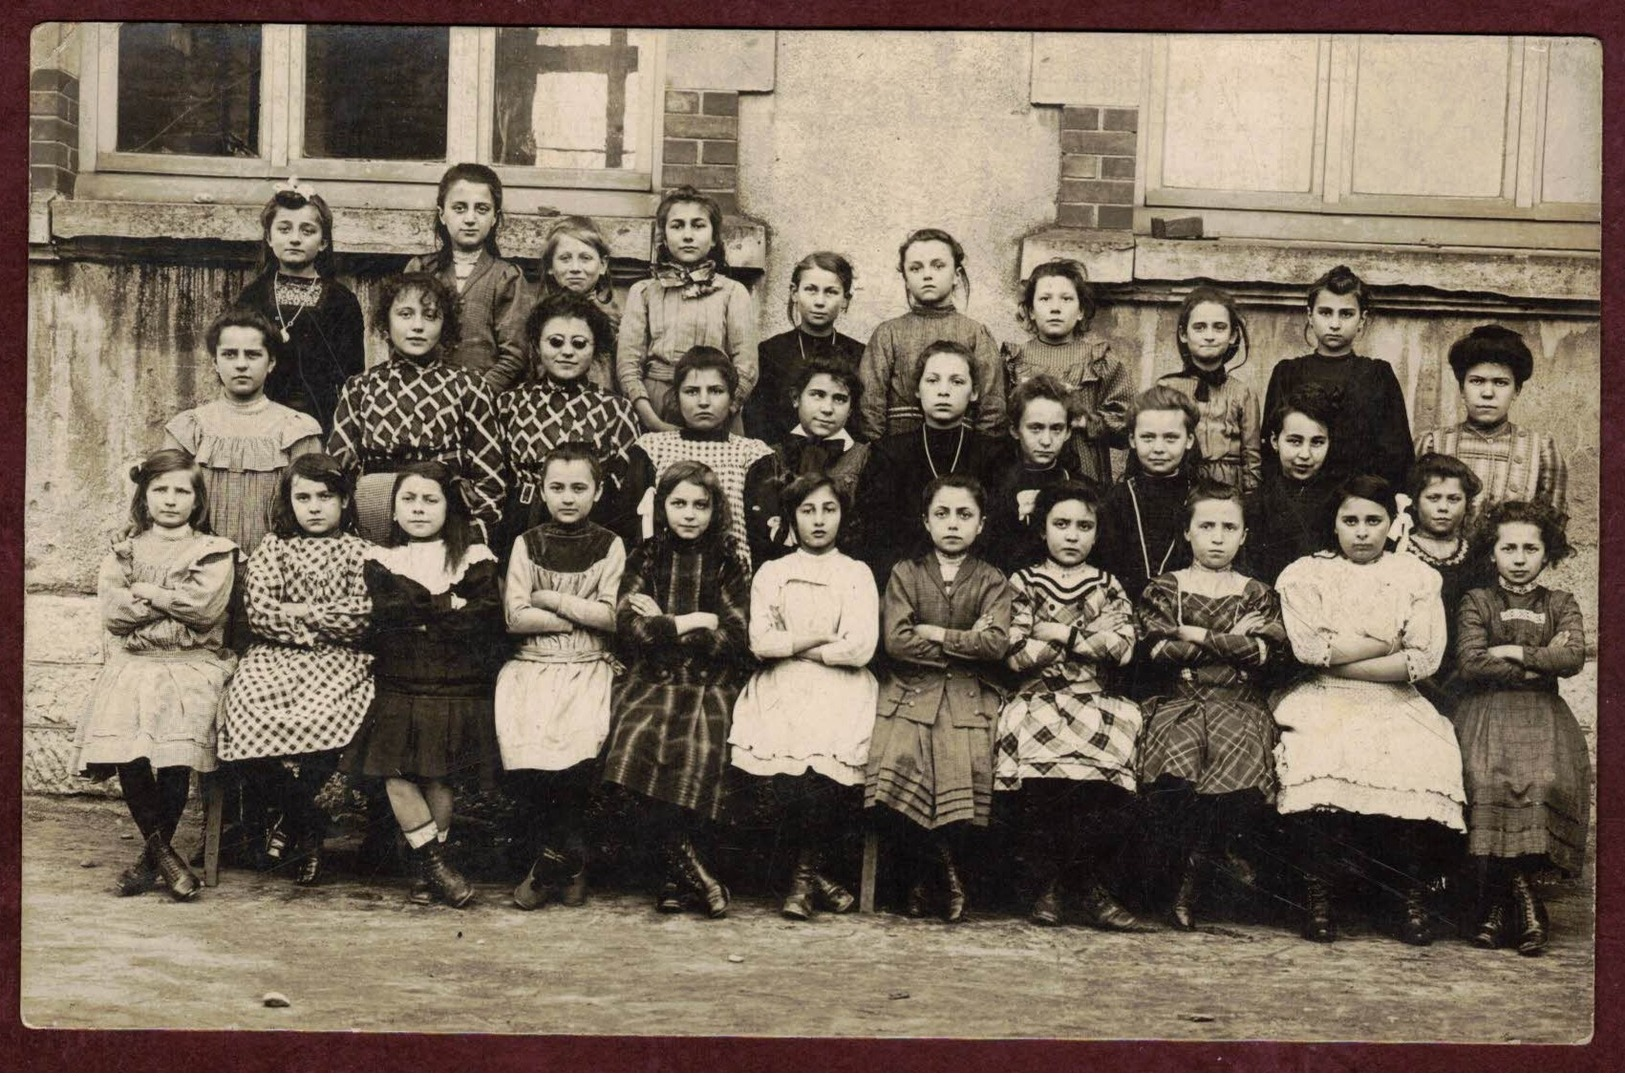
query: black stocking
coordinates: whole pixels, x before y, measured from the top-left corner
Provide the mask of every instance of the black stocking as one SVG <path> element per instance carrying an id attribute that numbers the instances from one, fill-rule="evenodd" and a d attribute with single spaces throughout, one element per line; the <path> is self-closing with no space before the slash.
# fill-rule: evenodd
<path id="1" fill-rule="evenodd" d="M 117 768 L 126 807 L 144 839 L 150 839 L 153 835 L 162 833 L 164 810 L 158 782 L 148 761 L 143 758 L 127 763 L 119 764 Z"/>

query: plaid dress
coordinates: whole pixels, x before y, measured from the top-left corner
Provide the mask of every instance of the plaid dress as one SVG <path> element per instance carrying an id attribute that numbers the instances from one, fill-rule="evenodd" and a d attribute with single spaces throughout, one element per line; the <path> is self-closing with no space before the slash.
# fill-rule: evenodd
<path id="1" fill-rule="evenodd" d="M 393 472 L 410 463 L 440 459 L 466 482 L 465 497 L 474 520 L 477 541 L 488 542 L 500 518 L 504 487 L 502 452 L 490 394 L 480 377 L 440 360 L 438 351 L 422 364 L 399 355 L 346 381 L 334 415 L 328 451 L 343 464 L 366 475 Z"/>
<path id="2" fill-rule="evenodd" d="M 748 611 L 750 578 L 740 558 L 724 543 L 716 544 L 708 536 L 688 543 L 665 534 L 637 546 L 627 559 L 617 614 L 617 639 L 627 668 L 613 683 L 611 727 L 604 762 L 604 780 L 715 819 L 721 812 L 731 713 L 749 661 Z M 676 635 L 674 616 L 709 611 L 718 617 L 718 628 Z M 662 615 L 647 617 L 633 612 L 626 599 L 635 592 L 649 595 L 661 607 Z"/>
<path id="3" fill-rule="evenodd" d="M 936 552 L 895 566 L 882 603 L 882 638 L 891 662 L 882 679 L 879 704 L 866 769 L 865 806 L 887 805 L 925 829 L 966 821 L 986 826 L 990 813 L 993 782 L 993 740 L 1002 698 L 985 664 L 1001 661 L 1008 649 L 1012 593 L 1005 576 L 986 563 L 967 555 L 951 584 L 944 582 Z M 947 629 L 943 644 L 925 640 L 915 629 L 923 623 Z M 992 626 L 976 633 L 968 630 L 982 614 L 991 614 Z"/>
<path id="4" fill-rule="evenodd" d="M 1208 570 L 1192 567 L 1152 579 L 1144 590 L 1137 614 L 1143 650 L 1149 661 L 1178 669 L 1170 689 L 1149 699 L 1147 726 L 1141 750 L 1140 775 L 1146 785 L 1165 775 L 1190 781 L 1199 794 L 1222 794 L 1255 788 L 1272 800 L 1276 789 L 1273 755 L 1276 728 L 1258 681 L 1264 665 L 1288 641 L 1275 591 L 1257 581 L 1239 575 L 1235 592 L 1214 598 L 1184 590 L 1183 581 Z M 1262 614 L 1266 624 L 1257 632 L 1240 636 L 1229 631 L 1239 619 L 1252 612 Z M 1202 644 L 1179 639 L 1178 629 L 1182 625 L 1204 628 L 1209 634 Z"/>
<path id="5" fill-rule="evenodd" d="M 1097 672 L 1097 665 L 1125 665 L 1134 651 L 1135 632 L 1132 608 L 1116 580 L 1088 564 L 1069 571 L 1047 563 L 1019 570 L 1011 579 L 1012 603 L 1011 651 L 1005 662 L 1022 677 L 1014 696 L 1005 704 L 999 718 L 994 770 L 998 790 L 1020 789 L 1023 778 L 1057 778 L 1107 782 L 1133 793 L 1135 745 L 1141 729 L 1141 713 L 1134 703 L 1104 693 Z M 1066 647 L 1031 637 L 1034 625 L 1049 621 L 1078 628 L 1075 645 Z"/>
<path id="6" fill-rule="evenodd" d="M 627 486 L 630 449 L 641 433 L 631 405 L 623 398 L 598 389 L 582 381 L 560 382 L 544 375 L 540 379 L 516 386 L 496 398 L 496 431 L 506 456 L 508 497 L 504 515 L 505 549 L 524 532 L 546 521 L 547 516 L 541 493 L 543 461 L 550 450 L 566 442 L 586 442 L 596 448 L 604 475 L 604 491 L 590 518 L 608 528 L 630 544 L 636 537 L 635 504 L 628 504 Z"/>
<path id="7" fill-rule="evenodd" d="M 1521 596 L 1499 587 L 1470 591 L 1460 611 L 1459 677 L 1472 690 L 1455 715 L 1462 751 L 1468 807 L 1468 850 L 1473 855 L 1502 857 L 1543 856 L 1569 876 L 1579 876 L 1585 861 L 1590 803 L 1591 765 L 1583 732 L 1557 689 L 1557 679 L 1579 673 L 1585 662 L 1584 624 L 1577 605 L 1570 593 L 1538 587 Z M 1522 666 L 1487 654 L 1489 647 L 1505 644 L 1522 645 L 1526 662 Z M 1526 680 L 1525 670 L 1539 675 Z"/>
<path id="8" fill-rule="evenodd" d="M 367 542 L 351 534 L 285 539 L 268 535 L 247 563 L 247 618 L 255 637 L 228 686 L 219 737 L 219 758 L 231 760 L 286 756 L 342 748 L 351 742 L 374 698 L 373 655 L 358 648 L 365 636 L 371 611 L 363 567 Z M 311 607 L 304 615 L 290 616 L 283 610 L 293 602 Z"/>
<path id="9" fill-rule="evenodd" d="M 1485 433 L 1467 422 L 1426 432 L 1416 440 L 1416 453 L 1437 452 L 1456 457 L 1468 466 L 1482 481 L 1482 489 L 1472 508 L 1477 512 L 1492 504 L 1510 500 L 1539 501 L 1548 504 L 1560 514 L 1566 514 L 1567 467 L 1550 434 L 1524 429 L 1507 420 L 1495 432 Z"/>

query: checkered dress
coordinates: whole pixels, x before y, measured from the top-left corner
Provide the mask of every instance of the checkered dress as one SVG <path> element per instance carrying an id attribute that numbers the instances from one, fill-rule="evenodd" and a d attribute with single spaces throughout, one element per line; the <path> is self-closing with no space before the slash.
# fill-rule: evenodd
<path id="1" fill-rule="evenodd" d="M 616 639 L 627 668 L 614 681 L 611 727 L 604 762 L 604 780 L 716 819 L 720 814 L 728 755 L 727 740 L 733 704 L 743 683 L 749 662 L 748 611 L 750 578 L 740 558 L 701 539 L 685 543 L 666 534 L 641 544 L 629 555 L 620 588 Z M 717 614 L 719 627 L 676 636 L 673 619 L 677 615 L 703 611 Z M 631 610 L 626 599 L 635 592 L 652 596 L 663 614 L 647 618 Z"/>
<path id="2" fill-rule="evenodd" d="M 284 538 L 268 535 L 248 562 L 246 590 L 249 623 L 255 637 L 227 689 L 224 718 L 219 731 L 219 758 L 230 760 L 285 756 L 342 748 L 351 741 L 374 698 L 373 655 L 358 649 L 367 629 L 371 608 L 364 577 L 365 541 L 353 535 Z M 284 609 L 293 602 L 311 607 L 304 615 L 289 616 Z"/>
<path id="3" fill-rule="evenodd" d="M 1460 611 L 1459 676 L 1474 692 L 1459 705 L 1456 720 L 1465 774 L 1469 854 L 1495 857 L 1542 856 L 1567 874 L 1577 876 L 1584 868 L 1590 807 L 1591 764 L 1585 738 L 1573 714 L 1557 691 L 1557 679 L 1579 673 L 1585 662 L 1584 624 L 1572 595 L 1539 587 L 1522 596 L 1497 587 L 1469 591 Z M 1488 655 L 1489 647 L 1506 644 L 1522 645 L 1526 661 L 1520 665 Z M 1526 681 L 1525 670 L 1540 676 Z"/>
<path id="4" fill-rule="evenodd" d="M 1170 691 L 1151 698 L 1139 772 L 1147 784 L 1165 775 L 1190 781 L 1200 794 L 1221 794 L 1256 789 L 1272 800 L 1277 789 L 1273 761 L 1275 726 L 1258 680 L 1266 661 L 1288 642 L 1275 591 L 1257 581 L 1241 577 L 1240 591 L 1217 598 L 1185 591 L 1180 577 L 1204 570 L 1193 568 L 1157 577 L 1148 583 L 1137 612 L 1142 645 L 1149 661 L 1178 670 Z M 1266 619 L 1257 632 L 1239 636 L 1229 631 L 1241 617 L 1257 612 Z M 1202 644 L 1179 639 L 1181 624 L 1206 629 L 1209 634 Z"/>
<path id="5" fill-rule="evenodd" d="M 1467 422 L 1426 432 L 1416 441 L 1416 453 L 1437 452 L 1459 458 L 1480 478 L 1483 488 L 1473 507 L 1477 510 L 1507 500 L 1542 501 L 1561 513 L 1566 513 L 1567 470 L 1565 461 L 1549 434 L 1523 429 L 1508 421 L 1492 434 L 1486 435 Z"/>
<path id="6" fill-rule="evenodd" d="M 695 436 L 685 431 L 643 433 L 637 440 L 631 454 L 629 489 L 638 493 L 641 498 L 638 509 L 643 518 L 643 533 L 646 538 L 653 533 L 653 490 L 660 477 L 673 463 L 688 460 L 704 463 L 718 475 L 728 500 L 731 533 L 748 569 L 751 564 L 748 545 L 745 500 L 747 474 L 755 461 L 772 454 L 772 448 L 757 439 L 733 435 L 717 438 Z"/>
<path id="7" fill-rule="evenodd" d="M 593 520 L 628 538 L 615 519 L 624 497 L 628 473 L 628 452 L 641 433 L 632 406 L 624 399 L 580 382 L 564 383 L 545 377 L 536 382 L 519 385 L 499 395 L 496 401 L 496 431 L 505 451 L 509 484 L 504 526 L 514 538 L 546 520 L 541 496 L 542 466 L 548 451 L 565 442 L 586 442 L 596 447 L 605 474 L 605 491 L 593 513 Z"/>
<path id="8" fill-rule="evenodd" d="M 396 355 L 391 360 L 351 378 L 344 385 L 335 413 L 327 450 L 346 465 L 367 474 L 395 471 L 407 464 L 440 459 L 469 482 L 468 499 L 480 543 L 487 541 L 499 520 L 504 488 L 502 453 L 491 396 L 481 378 L 434 358 L 422 365 Z"/>
<path id="9" fill-rule="evenodd" d="M 1107 782 L 1134 792 L 1134 753 L 1142 716 L 1134 703 L 1104 694 L 1096 670 L 1099 664 L 1121 665 L 1132 655 L 1135 639 L 1132 607 L 1115 578 L 1089 565 L 1068 573 L 1046 563 L 1020 570 L 1012 578 L 1012 650 L 1006 661 L 1021 677 L 1020 685 L 1000 714 L 994 764 L 996 789 L 1019 790 L 1024 778 L 1056 778 Z M 1078 627 L 1076 645 L 1069 648 L 1032 638 L 1033 627 L 1043 621 Z"/>

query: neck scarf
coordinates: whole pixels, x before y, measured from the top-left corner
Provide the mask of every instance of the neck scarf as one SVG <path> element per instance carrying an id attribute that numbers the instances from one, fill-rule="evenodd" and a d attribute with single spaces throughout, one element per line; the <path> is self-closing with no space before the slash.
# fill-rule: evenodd
<path id="1" fill-rule="evenodd" d="M 672 261 L 661 261 L 652 267 L 652 276 L 663 288 L 681 288 L 685 299 L 697 299 L 718 290 L 716 262 L 710 258 L 691 266 L 685 266 Z"/>

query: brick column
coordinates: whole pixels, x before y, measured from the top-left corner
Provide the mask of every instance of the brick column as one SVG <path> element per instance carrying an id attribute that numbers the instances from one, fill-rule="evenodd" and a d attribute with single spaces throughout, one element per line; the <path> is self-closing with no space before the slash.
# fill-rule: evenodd
<path id="1" fill-rule="evenodd" d="M 40 68 L 32 71 L 30 81 L 30 183 L 32 195 L 37 198 L 58 193 L 72 196 L 78 165 L 78 126 L 79 82 L 74 76 L 53 68 Z"/>
<path id="2" fill-rule="evenodd" d="M 726 214 L 738 214 L 738 93 L 734 91 L 690 90 L 674 89 L 666 92 L 665 103 L 662 181 L 664 187 L 692 186 L 716 199 Z"/>
<path id="3" fill-rule="evenodd" d="M 1062 151 L 1055 220 L 1058 226 L 1093 229 L 1132 229 L 1137 142 L 1137 108 L 1066 107 L 1062 111 L 1060 139 Z"/>

